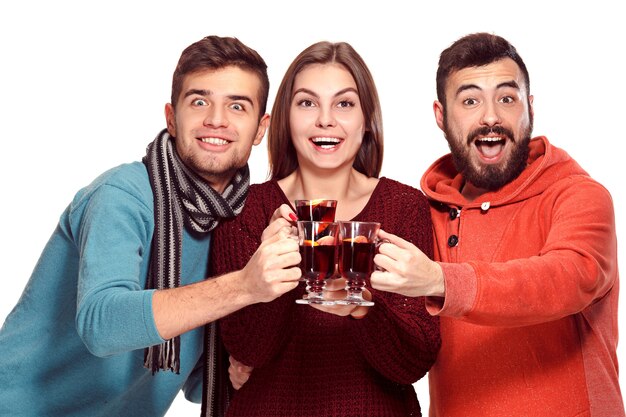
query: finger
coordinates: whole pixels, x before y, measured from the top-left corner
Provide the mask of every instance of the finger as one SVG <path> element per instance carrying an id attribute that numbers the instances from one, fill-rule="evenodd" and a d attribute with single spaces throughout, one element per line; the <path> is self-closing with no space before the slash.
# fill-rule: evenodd
<path id="1" fill-rule="evenodd" d="M 268 282 L 282 283 L 289 284 L 293 283 L 294 286 L 297 286 L 301 277 L 301 270 L 299 266 L 292 266 L 290 267 L 280 268 L 270 271 L 266 271 L 265 276 L 265 281 Z"/>
<path id="2" fill-rule="evenodd" d="M 293 284 L 292 290 L 294 288 L 299 284 L 301 276 L 302 276 L 300 267 L 292 267 L 290 268 L 283 269 L 279 272 L 281 273 L 281 277 L 280 281 L 287 284 Z"/>
<path id="3" fill-rule="evenodd" d="M 385 271 L 374 271 L 371 275 L 370 280 L 370 284 L 372 288 L 382 291 L 388 291 L 393 288 L 394 276 L 391 272 Z"/>
<path id="4" fill-rule="evenodd" d="M 283 218 L 293 223 L 297 222 L 297 216 L 290 206 L 286 204 L 281 204 L 281 205 L 278 209 L 282 218 Z"/>
<path id="5" fill-rule="evenodd" d="M 355 319 L 360 319 L 364 318 L 367 314 L 369 310 L 369 306 L 358 306 L 349 314 Z"/>
<path id="6" fill-rule="evenodd" d="M 387 271 L 397 272 L 397 266 L 398 260 L 400 253 L 386 255 L 388 254 L 379 253 L 374 256 L 374 263 L 378 269 L 378 270 Z"/>
<path id="7" fill-rule="evenodd" d="M 338 278 L 334 279 L 330 279 L 326 281 L 325 291 L 338 291 L 345 290 L 346 282 L 345 278 Z"/>
<path id="8" fill-rule="evenodd" d="M 277 234 L 283 229 L 287 228 L 289 230 L 291 227 L 291 223 L 283 218 L 278 218 L 270 223 L 265 229 L 262 234 L 262 242 L 273 236 Z"/>
<path id="9" fill-rule="evenodd" d="M 232 356 L 229 356 L 229 361 L 230 365 L 237 369 L 242 370 L 248 370 L 250 373 L 253 368 L 253 367 L 245 365 L 245 364 L 239 361 Z"/>
<path id="10" fill-rule="evenodd" d="M 241 364 L 242 365 L 237 366 L 238 371 L 242 373 L 250 374 L 254 368 L 253 367 Z"/>
<path id="11" fill-rule="evenodd" d="M 287 236 L 282 236 L 279 234 L 274 236 L 273 236 L 262 243 L 257 250 L 261 253 L 270 256 L 277 256 L 294 252 L 297 252 L 299 255 L 299 247 L 298 242 L 292 239 Z"/>
<path id="12" fill-rule="evenodd" d="M 326 289 L 324 291 L 324 299 L 330 300 L 332 301 L 345 299 L 347 295 L 347 291 L 346 290 L 342 288 L 343 289 L 334 290 L 330 291 Z"/>
<path id="13" fill-rule="evenodd" d="M 378 237 L 382 240 L 387 240 L 397 246 L 404 249 L 410 249 L 411 247 L 415 247 L 413 244 L 405 240 L 400 237 L 390 233 L 386 232 L 383 230 L 379 230 Z M 381 246 L 381 249 L 385 244 L 384 242 Z"/>
<path id="14" fill-rule="evenodd" d="M 274 212 L 272 216 L 271 221 L 282 218 L 283 219 L 290 222 L 297 220 L 297 217 L 296 217 L 294 212 L 289 205 L 285 204 L 281 204 Z"/>
<path id="15" fill-rule="evenodd" d="M 349 315 L 353 310 L 355 306 L 349 305 L 328 305 L 314 304 L 310 304 L 310 306 L 320 311 L 331 314 L 344 317 Z"/>
<path id="16" fill-rule="evenodd" d="M 288 238 L 297 242 L 298 241 L 298 237 L 297 230 L 294 226 L 288 225 L 282 227 L 278 230 L 277 234 L 284 238 Z"/>

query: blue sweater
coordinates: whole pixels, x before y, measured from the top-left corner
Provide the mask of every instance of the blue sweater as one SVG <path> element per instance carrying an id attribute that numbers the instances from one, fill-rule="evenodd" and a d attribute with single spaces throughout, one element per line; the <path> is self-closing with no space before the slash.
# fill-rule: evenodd
<path id="1" fill-rule="evenodd" d="M 153 196 L 145 166 L 138 161 L 109 170 L 79 192 L 62 215 L 58 225 L 47 244 L 19 301 L 0 330 L 0 416 L 66 417 L 75 416 L 163 416 L 180 389 L 184 388 L 188 399 L 200 403 L 202 375 L 199 359 L 202 353 L 202 328 L 181 335 L 180 374 L 160 372 L 153 376 L 143 365 L 144 348 L 163 341 L 156 329 L 152 309 L 152 290 L 145 289 L 154 224 L 153 211 Z M 207 273 L 210 236 L 195 237 L 185 232 L 183 241 L 181 285 L 203 280 Z"/>

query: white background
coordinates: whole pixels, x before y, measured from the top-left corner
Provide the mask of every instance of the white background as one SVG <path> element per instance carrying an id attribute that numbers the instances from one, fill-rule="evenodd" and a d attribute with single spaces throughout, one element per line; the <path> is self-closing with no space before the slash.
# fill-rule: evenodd
<path id="1" fill-rule="evenodd" d="M 70 1 L 4 1 L 0 7 L 0 185 L 0 322 L 4 321 L 20 294 L 61 212 L 76 192 L 103 171 L 121 163 L 141 159 L 147 144 L 164 126 L 163 106 L 170 98 L 171 74 L 184 47 L 208 34 L 235 36 L 258 51 L 268 61 L 271 86 L 269 109 L 284 70 L 303 48 L 319 40 L 348 41 L 365 58 L 376 80 L 382 102 L 386 142 L 383 175 L 417 186 L 425 168 L 448 149 L 434 121 L 431 104 L 435 98 L 435 74 L 439 53 L 460 36 L 477 31 L 495 32 L 512 42 L 526 61 L 535 98 L 535 135 L 547 135 L 555 145 L 565 148 L 592 176 L 604 184 L 614 196 L 618 237 L 626 237 L 624 210 L 626 194 L 623 183 L 616 178 L 624 161 L 618 147 L 623 149 L 626 87 L 622 62 L 626 32 L 618 3 L 601 0 L 560 2 L 447 1 L 418 3 L 394 1 L 229 1 L 75 2 Z M 266 142 L 253 151 L 251 166 L 253 183 L 266 180 Z M 179 397 L 167 415 L 197 415 L 200 408 Z M 425 378 L 416 385 L 423 408 L 429 404 Z M 618 356 L 624 363 L 625 351 L 620 344 Z M 624 263 L 623 245 L 618 255 Z M 623 299 L 620 317 L 625 309 Z"/>

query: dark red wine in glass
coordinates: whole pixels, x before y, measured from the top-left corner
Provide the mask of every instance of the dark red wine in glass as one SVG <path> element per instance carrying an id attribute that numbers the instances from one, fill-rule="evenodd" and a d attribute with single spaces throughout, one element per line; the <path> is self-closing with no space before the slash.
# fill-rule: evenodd
<path id="1" fill-rule="evenodd" d="M 342 247 L 339 264 L 339 269 L 342 277 L 346 279 L 346 288 L 347 295 L 345 299 L 336 301 L 336 304 L 359 305 L 370 306 L 375 304 L 363 298 L 363 290 L 374 269 L 374 264 L 373 259 L 376 252 L 376 244 L 378 240 L 377 234 L 380 229 L 380 223 L 370 222 L 357 222 L 359 221 L 345 222 L 340 222 L 340 231 L 342 242 Z"/>
<path id="2" fill-rule="evenodd" d="M 365 285 L 365 281 L 369 278 L 374 268 L 373 258 L 376 251 L 375 243 L 365 240 L 365 242 L 346 240 L 342 241 L 342 256 L 340 266 L 341 273 L 347 280 L 351 290 L 357 290 Z"/>
<path id="3" fill-rule="evenodd" d="M 334 276 L 336 263 L 338 258 L 339 244 L 339 224 L 330 222 L 304 221 L 297 221 L 298 231 L 299 248 L 301 256 L 301 262 L 300 266 L 303 279 L 306 283 L 307 296 L 295 301 L 300 304 L 320 304 L 333 305 L 334 301 L 325 300 L 323 296 L 326 280 Z"/>
<path id="4" fill-rule="evenodd" d="M 295 203 L 298 220 L 305 221 L 316 221 L 333 222 L 335 219 L 336 206 L 337 200 L 317 199 L 315 200 L 296 200 Z"/>

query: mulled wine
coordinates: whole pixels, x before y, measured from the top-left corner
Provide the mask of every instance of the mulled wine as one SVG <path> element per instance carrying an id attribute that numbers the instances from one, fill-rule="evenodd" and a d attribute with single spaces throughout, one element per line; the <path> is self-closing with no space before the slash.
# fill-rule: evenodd
<path id="1" fill-rule="evenodd" d="M 333 304 L 335 303 L 324 299 L 323 294 L 326 280 L 334 276 L 338 256 L 339 244 L 339 227 L 338 223 L 331 222 L 311 221 L 299 221 L 297 222 L 298 230 L 298 237 L 301 260 L 300 268 L 302 273 L 302 277 L 307 286 L 306 289 L 307 292 L 306 297 L 295 301 L 300 304 Z"/>
<path id="2" fill-rule="evenodd" d="M 318 200 L 296 200 L 295 203 L 298 220 L 305 221 L 318 221 L 333 222 L 335 219 L 336 206 L 337 200 L 316 199 Z"/>
<path id="3" fill-rule="evenodd" d="M 340 274 L 346 279 L 346 288 L 347 295 L 345 299 L 336 301 L 336 304 L 349 304 L 370 306 L 374 303 L 363 298 L 363 290 L 374 269 L 374 264 L 373 259 L 376 252 L 377 235 L 380 228 L 380 223 L 351 221 L 352 222 L 340 222 L 340 232 L 342 240 L 342 244 L 341 259 L 339 263 Z"/>

